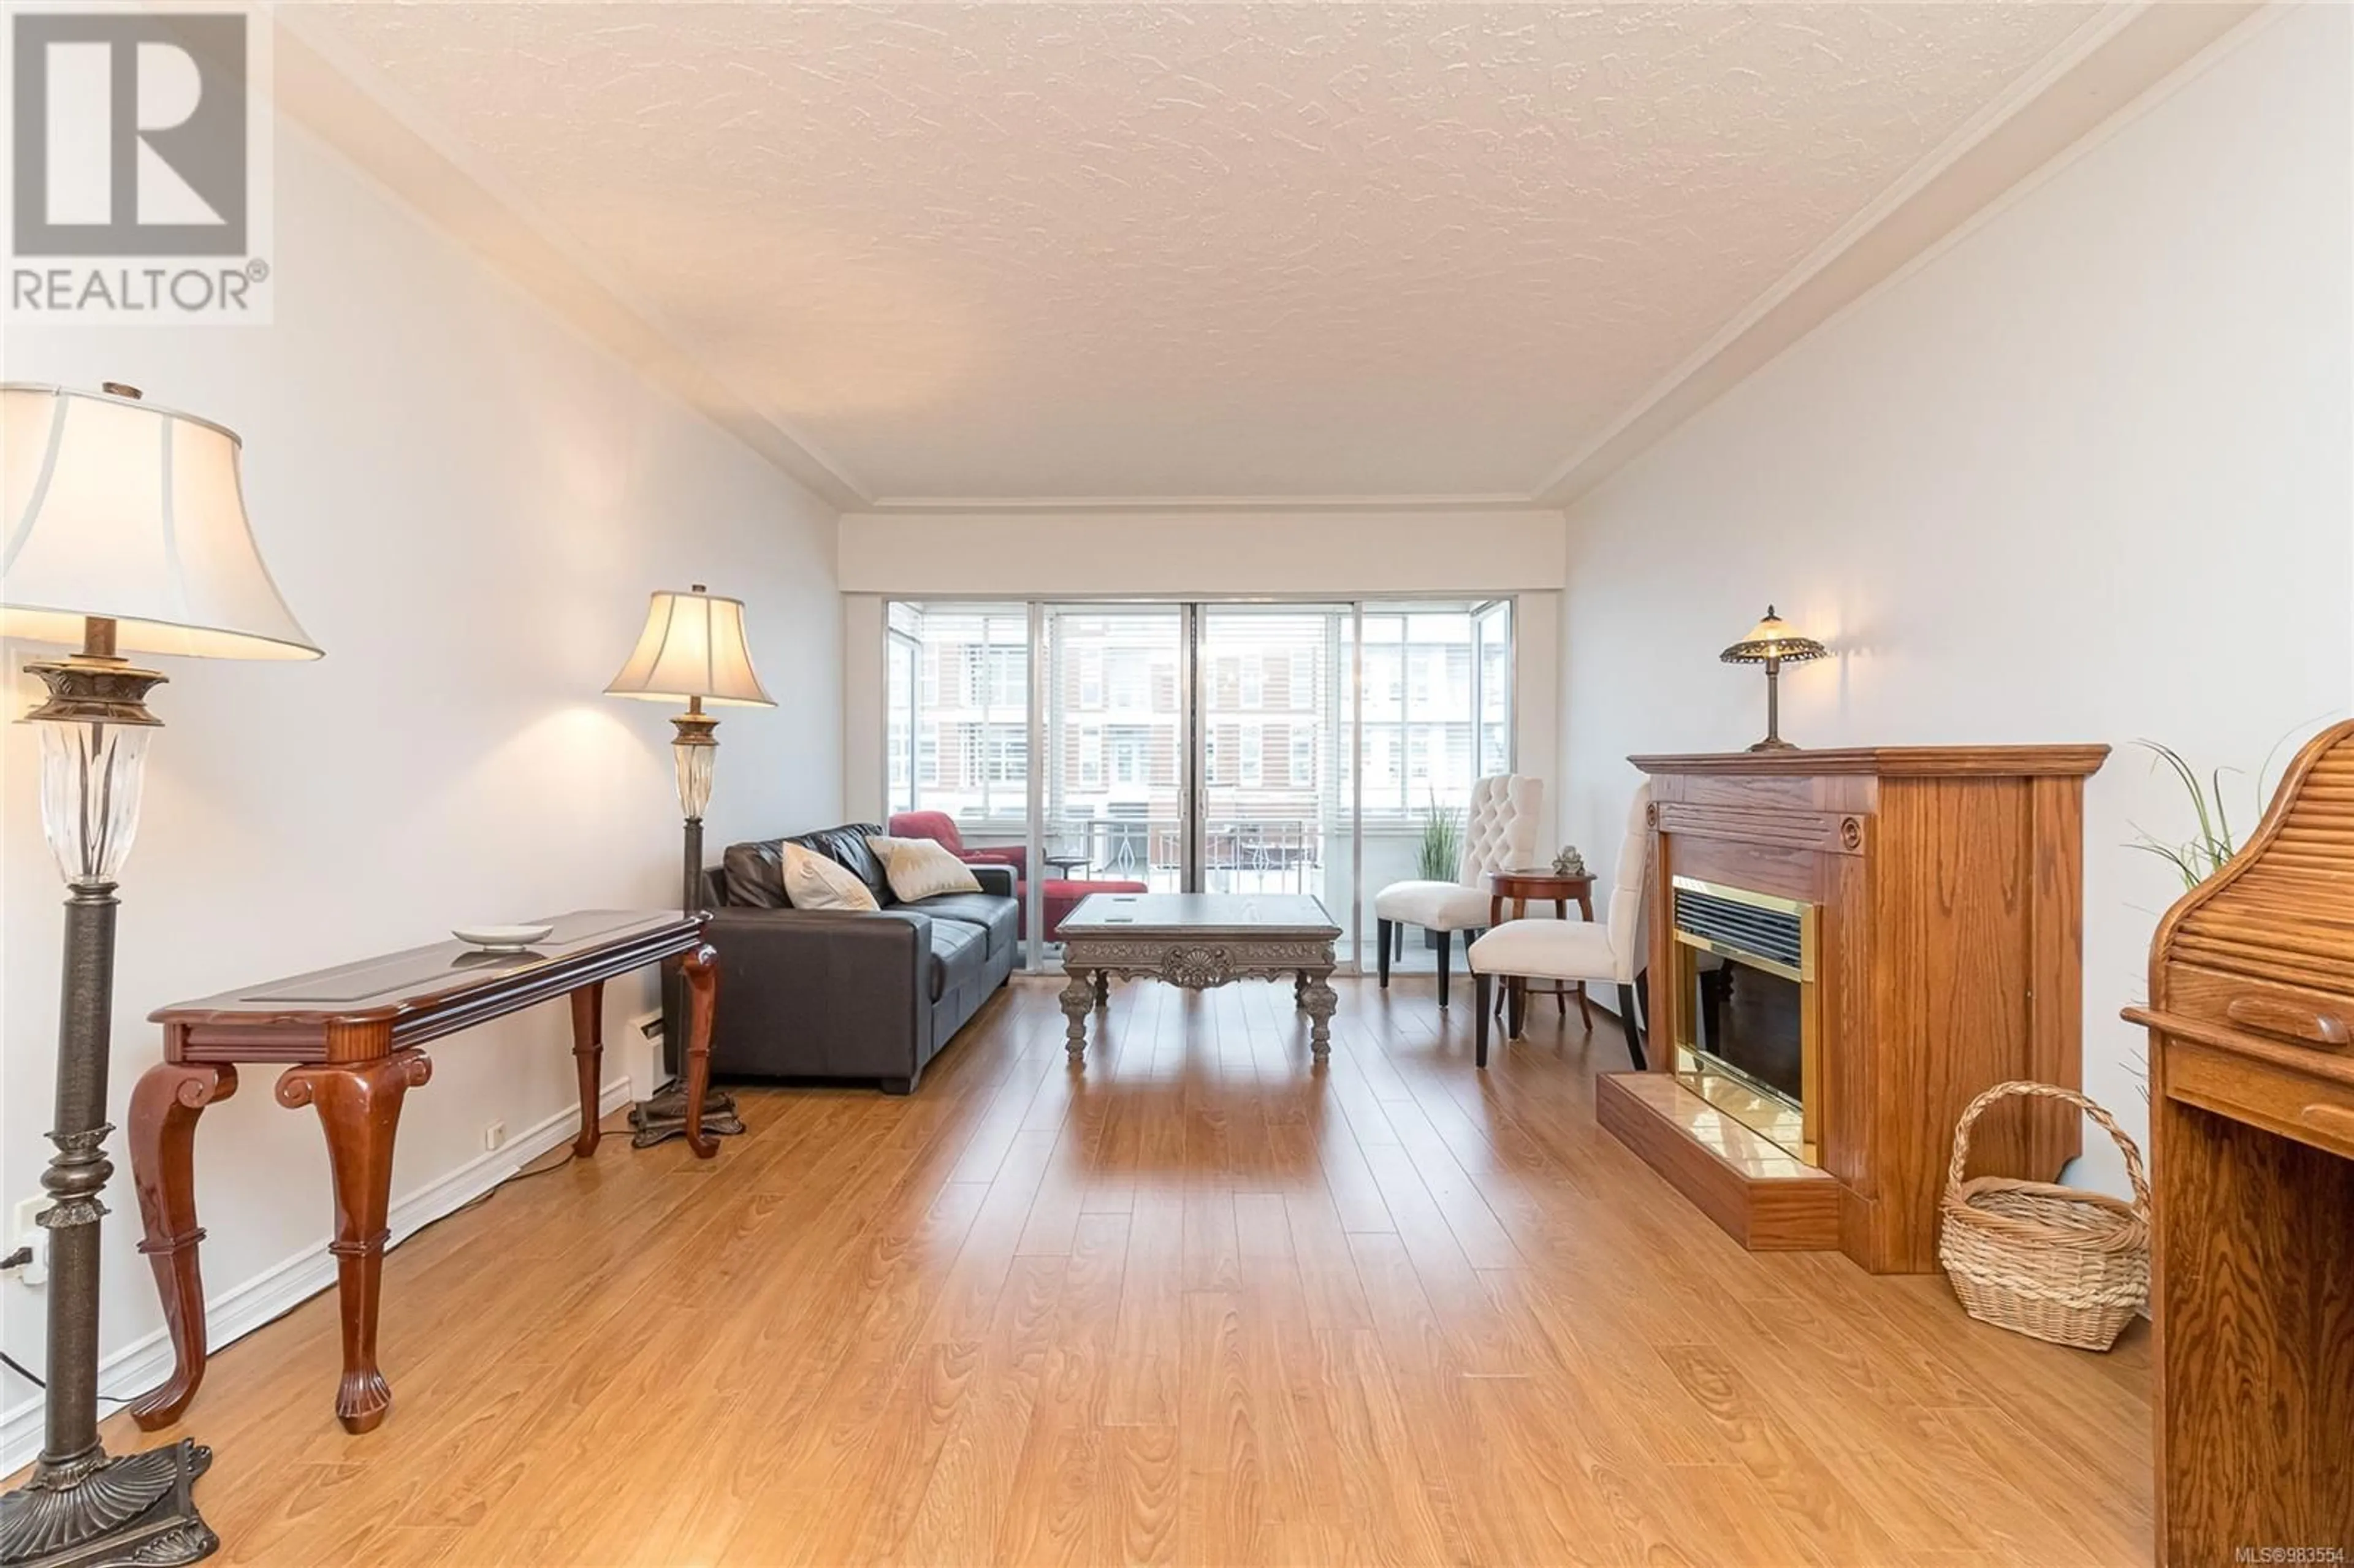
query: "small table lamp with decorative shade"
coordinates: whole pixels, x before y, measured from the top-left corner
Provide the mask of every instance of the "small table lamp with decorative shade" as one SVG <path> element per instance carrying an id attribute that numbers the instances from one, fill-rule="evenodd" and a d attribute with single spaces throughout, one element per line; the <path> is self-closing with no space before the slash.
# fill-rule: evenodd
<path id="1" fill-rule="evenodd" d="M 67 658 L 27 664 L 48 695 L 25 716 L 39 729 L 43 831 L 68 885 L 52 1158 L 41 1181 L 53 1202 L 37 1218 L 51 1236 L 44 1446 L 29 1480 L 0 1499 L 0 1563 L 69 1564 L 192 1563 L 218 1546 L 189 1495 L 211 1452 L 189 1440 L 131 1455 L 109 1456 L 97 1435 L 101 1196 L 112 1170 L 104 1151 L 118 874 L 137 828 L 147 738 L 159 725 L 144 698 L 165 676 L 128 662 L 124 653 L 299 661 L 321 655 L 281 599 L 257 551 L 242 500 L 238 435 L 206 419 L 145 404 L 137 389 L 109 382 L 101 393 L 15 383 L 0 387 L 0 633 L 80 648 Z"/>
<path id="2" fill-rule="evenodd" d="M 739 599 L 709 594 L 702 583 L 686 592 L 655 591 L 638 645 L 606 690 L 607 695 L 688 703 L 686 712 L 673 716 L 675 779 L 684 820 L 683 910 L 703 907 L 702 820 L 712 789 L 718 720 L 704 712 L 704 704 L 774 707 L 752 667 Z M 643 1148 L 685 1132 L 684 1099 L 675 1029 L 666 1030 L 664 1064 L 672 1081 L 656 1096 L 632 1109 L 633 1145 Z M 704 1132 L 731 1135 L 744 1131 L 730 1096 L 713 1090 L 705 1104 L 700 1124 Z M 674 998 L 667 1014 L 673 1022 L 685 1016 Z"/>
<path id="3" fill-rule="evenodd" d="M 1754 752 L 1799 749 L 1778 736 L 1778 673 L 1782 663 L 1804 662 L 1827 656 L 1828 651 L 1821 642 L 1799 634 L 1769 606 L 1765 617 L 1740 641 L 1723 650 L 1720 656 L 1723 662 L 1764 663 L 1766 672 L 1768 729 L 1765 738 L 1747 748 Z"/>

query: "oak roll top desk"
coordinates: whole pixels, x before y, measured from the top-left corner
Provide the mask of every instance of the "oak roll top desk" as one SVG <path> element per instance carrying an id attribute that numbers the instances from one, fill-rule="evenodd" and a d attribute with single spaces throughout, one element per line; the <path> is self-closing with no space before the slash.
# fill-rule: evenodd
<path id="1" fill-rule="evenodd" d="M 2147 1004 L 2125 1015 L 2148 1026 L 2154 1198 L 2152 1314 L 2156 1328 L 2154 1405 L 2158 1562 L 2177 1568 L 2238 1562 L 2345 1562 L 2354 1555 L 2354 722 L 2318 735 L 2292 763 L 2261 826 L 2229 864 L 2170 909 L 2152 941 Z"/>

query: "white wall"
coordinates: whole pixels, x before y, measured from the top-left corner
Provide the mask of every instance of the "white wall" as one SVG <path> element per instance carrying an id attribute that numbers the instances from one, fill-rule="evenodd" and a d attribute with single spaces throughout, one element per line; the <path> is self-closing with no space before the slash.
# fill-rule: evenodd
<path id="1" fill-rule="evenodd" d="M 2170 743 L 2200 765 L 2256 768 L 2279 740 L 2347 711 L 2354 692 L 2354 483 L 2349 483 L 2349 376 L 2354 16 L 2338 5 L 2294 8 L 2230 43 L 2185 79 L 1730 393 L 1570 512 L 1564 682 L 1567 831 L 1599 844 L 1638 783 L 1628 753 L 1739 747 L 1762 732 L 1762 674 L 1714 660 L 1772 600 L 1840 657 L 1785 673 L 1784 732 L 1802 745 L 2102 741 L 2119 749 L 2086 793 L 2085 998 L 2087 1090 L 2140 1131 L 2139 1035 L 2115 1015 L 2139 995 L 2155 916 L 2181 891 L 2158 862 L 2123 848 L 2136 823 L 2187 837 L 2186 803 L 2129 744 L 2143 736 Z M 2121 1167 L 2103 1150 L 2086 1177 L 2122 1191 Z M 2253 785 L 2242 780 L 2236 803 L 2252 821 Z"/>
<path id="2" fill-rule="evenodd" d="M 1167 599 L 1226 595 L 1345 596 L 1388 593 L 1446 595 L 1508 589 L 1558 589 L 1564 577 L 1559 513 L 1546 509 L 1495 512 L 1238 513 L 843 514 L 839 528 L 843 588 L 907 597 L 1072 597 L 1148 594 Z"/>
<path id="3" fill-rule="evenodd" d="M 679 825 L 665 707 L 599 696 L 637 635 L 650 589 L 700 580 L 746 599 L 755 655 L 779 711 L 727 709 L 709 833 L 713 844 L 838 818 L 842 676 L 832 511 L 484 270 L 293 126 L 281 125 L 277 165 L 277 319 L 270 328 L 9 329 L 7 375 L 83 385 L 118 378 L 242 431 L 249 511 L 277 583 L 327 657 L 309 665 L 173 662 L 153 705 L 167 724 L 152 750 L 144 822 L 124 875 L 111 1100 L 118 1126 L 133 1080 L 160 1053 L 148 1011 L 175 1000 L 444 937 L 450 926 L 589 906 L 663 906 L 675 900 Z M 276 1106 L 270 1069 L 252 1067 L 235 1098 L 204 1116 L 197 1153 L 209 1293 L 248 1316 L 303 1270 L 246 1288 L 281 1264 L 323 1270 L 331 1192 L 316 1118 Z M 484 1160 L 483 1125 L 504 1119 L 511 1136 L 569 1114 L 574 1090 L 564 1009 L 551 1007 L 435 1044 L 433 1082 L 409 1096 L 394 1170 L 397 1220 L 413 1223 L 513 1166 L 516 1147 Z M 32 1196 L 47 1155 L 62 889 L 38 832 L 34 736 L 5 726 L 5 1051 L 0 1053 L 0 1198 Z M 119 1134 L 105 1256 L 104 1336 L 110 1392 L 152 1373 L 154 1361 L 119 1354 L 161 1324 Z M 41 1361 L 42 1296 L 0 1281 L 0 1335 L 18 1361 Z M 35 1402 L 5 1373 L 0 1472 L 22 1459 Z M 643 981 L 608 987 L 608 1038 L 652 1000 Z M 387 1365 L 398 1384 L 401 1307 L 387 1302 Z M 16 672 L 31 649 L 6 648 L 16 712 L 35 684 Z M 607 1070 L 613 1087 L 639 1054 L 614 1048 Z M 598 1158 L 631 1159 L 624 1140 Z"/>

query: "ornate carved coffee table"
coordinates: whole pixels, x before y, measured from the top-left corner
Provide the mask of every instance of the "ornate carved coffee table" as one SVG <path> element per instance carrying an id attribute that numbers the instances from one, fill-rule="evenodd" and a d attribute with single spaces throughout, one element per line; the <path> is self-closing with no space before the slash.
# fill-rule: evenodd
<path id="1" fill-rule="evenodd" d="M 1082 900 L 1059 926 L 1068 981 L 1059 999 L 1068 1020 L 1067 1049 L 1075 1065 L 1084 1059 L 1087 1014 L 1107 1001 L 1109 979 L 1151 978 L 1197 991 L 1248 978 L 1293 979 L 1295 1006 L 1310 1017 L 1311 1052 L 1320 1061 L 1330 1054 L 1330 1023 L 1338 998 L 1328 980 L 1335 967 L 1334 942 L 1341 933 L 1318 898 L 1304 895 L 1094 894 Z"/>

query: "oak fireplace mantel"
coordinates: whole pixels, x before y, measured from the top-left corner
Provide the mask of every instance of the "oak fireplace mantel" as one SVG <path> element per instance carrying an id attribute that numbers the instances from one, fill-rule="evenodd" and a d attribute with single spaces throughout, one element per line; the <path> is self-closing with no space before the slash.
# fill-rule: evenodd
<path id="1" fill-rule="evenodd" d="M 1596 1089 L 1601 1121 L 1746 1246 L 1841 1251 L 1872 1272 L 1923 1272 L 1935 1268 L 1936 1213 L 1956 1120 L 1977 1092 L 2011 1077 L 2077 1086 L 2081 1075 L 2082 789 L 2108 753 L 2105 746 L 1896 747 L 1633 757 L 1652 780 L 1649 907 L 1650 1072 L 1606 1075 Z M 2080 1147 L 2081 1128 L 2069 1107 L 2016 1101 L 1981 1120 L 1972 1171 L 2051 1181 Z"/>

